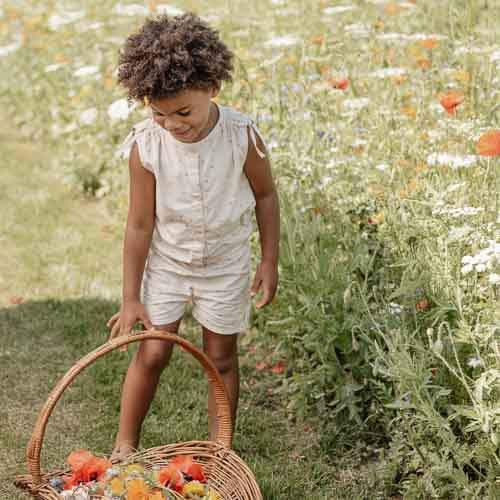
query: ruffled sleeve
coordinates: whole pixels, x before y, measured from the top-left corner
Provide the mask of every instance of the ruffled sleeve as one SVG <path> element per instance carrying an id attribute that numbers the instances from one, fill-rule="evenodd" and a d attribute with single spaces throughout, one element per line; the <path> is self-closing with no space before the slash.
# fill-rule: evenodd
<path id="1" fill-rule="evenodd" d="M 243 168 L 248 154 L 250 141 L 254 144 L 256 151 L 260 158 L 265 158 L 265 154 L 259 147 L 257 141 L 257 136 L 259 137 L 264 145 L 265 147 L 265 142 L 260 132 L 252 119 L 232 109 L 228 108 L 226 112 L 228 116 L 228 126 L 230 130 L 230 136 L 232 144 L 233 156 L 235 160 L 235 164 L 242 168 Z"/>
<path id="2" fill-rule="evenodd" d="M 117 149 L 116 154 L 119 158 L 124 159 L 129 158 L 134 143 L 138 144 L 139 157 L 144 168 L 154 173 L 155 171 L 154 165 L 155 149 L 155 143 L 158 147 L 159 138 L 154 128 L 154 124 L 151 119 L 147 119 L 135 125 L 122 143 Z"/>

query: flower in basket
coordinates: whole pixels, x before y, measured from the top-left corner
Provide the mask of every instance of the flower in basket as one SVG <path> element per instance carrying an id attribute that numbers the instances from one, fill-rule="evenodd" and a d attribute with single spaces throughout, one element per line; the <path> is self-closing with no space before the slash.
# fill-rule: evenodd
<path id="1" fill-rule="evenodd" d="M 168 465 L 159 471 L 158 479 L 161 483 L 174 489 L 179 492 L 182 492 L 185 483 L 191 481 L 198 481 L 201 483 L 206 483 L 206 478 L 203 471 L 203 467 L 199 464 L 195 463 L 193 457 L 188 455 L 175 456 Z"/>
<path id="2" fill-rule="evenodd" d="M 68 456 L 67 461 L 71 468 L 72 472 L 71 476 L 63 478 L 64 480 L 64 489 L 70 489 L 82 483 L 87 483 L 93 481 L 101 481 L 105 476 L 106 472 L 112 465 L 110 461 L 104 458 L 94 456 L 92 453 L 86 450 L 78 450 L 73 452 Z"/>

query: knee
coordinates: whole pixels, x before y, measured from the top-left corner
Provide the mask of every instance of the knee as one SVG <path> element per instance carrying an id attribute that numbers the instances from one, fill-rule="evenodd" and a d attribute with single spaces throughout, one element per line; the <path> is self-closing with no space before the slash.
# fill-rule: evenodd
<path id="1" fill-rule="evenodd" d="M 219 373 L 223 375 L 237 369 L 238 365 L 237 355 L 232 353 L 228 355 L 217 353 L 212 353 L 208 352 L 207 355 L 212 361 L 219 372 Z"/>
<path id="2" fill-rule="evenodd" d="M 171 350 L 165 351 L 143 350 L 139 350 L 136 357 L 136 362 L 143 371 L 150 373 L 161 373 L 168 363 L 170 358 Z"/>

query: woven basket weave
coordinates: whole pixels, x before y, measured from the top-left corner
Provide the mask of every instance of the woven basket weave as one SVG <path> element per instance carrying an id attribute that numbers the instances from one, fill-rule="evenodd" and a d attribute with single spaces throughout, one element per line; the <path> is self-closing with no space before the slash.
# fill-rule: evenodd
<path id="1" fill-rule="evenodd" d="M 202 464 L 211 487 L 220 494 L 223 500 L 262 500 L 262 495 L 252 473 L 248 467 L 231 448 L 232 438 L 232 422 L 229 401 L 223 381 L 214 364 L 205 354 L 187 341 L 176 335 L 150 331 L 118 338 L 108 342 L 79 360 L 60 380 L 49 396 L 39 415 L 27 449 L 27 465 L 31 474 L 17 476 L 15 482 L 16 486 L 29 491 L 33 497 L 42 500 L 61 500 L 61 496 L 49 484 L 49 479 L 69 472 L 69 470 L 59 470 L 49 473 L 41 474 L 40 457 L 47 422 L 63 392 L 69 386 L 79 373 L 99 358 L 114 350 L 133 342 L 152 339 L 163 340 L 177 344 L 196 358 L 204 369 L 210 385 L 214 390 L 217 414 L 217 437 L 215 441 L 193 441 L 159 446 L 135 453 L 127 457 L 126 461 L 142 462 L 147 468 L 167 464 L 172 457 L 179 455 L 193 455 L 196 462 Z M 179 499 L 184 498 L 173 491 L 172 496 Z"/>

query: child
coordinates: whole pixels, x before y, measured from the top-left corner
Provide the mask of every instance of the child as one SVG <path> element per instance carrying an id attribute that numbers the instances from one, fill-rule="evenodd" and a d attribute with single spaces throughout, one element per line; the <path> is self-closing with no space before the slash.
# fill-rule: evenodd
<path id="1" fill-rule="evenodd" d="M 278 279 L 279 225 L 279 203 L 263 141 L 251 120 L 233 109 L 212 102 L 219 92 L 222 80 L 231 80 L 233 55 L 218 37 L 218 33 L 192 13 L 173 17 L 163 16 L 146 21 L 138 33 L 129 36 L 120 55 L 118 80 L 128 91 L 129 97 L 151 107 L 152 117 L 136 125 L 121 148 L 122 153 L 129 152 L 130 196 L 123 255 L 123 298 L 120 311 L 109 320 L 110 338 L 128 334 L 138 319 L 148 328 L 177 334 L 186 303 L 192 301 L 192 315 L 202 325 L 204 350 L 219 370 L 228 390 L 234 422 L 236 417 L 239 389 L 237 334 L 248 328 L 251 296 L 262 290 L 262 297 L 255 307 L 260 308 L 270 303 L 275 294 Z M 119 428 L 112 458 L 123 458 L 138 447 L 141 426 L 153 398 L 160 375 L 170 359 L 173 346 L 165 341 L 142 341 L 128 370 L 123 387 Z M 262 256 L 252 286 L 250 286 L 250 237 L 254 209 L 257 218 Z M 214 395 L 209 393 L 209 423 L 210 439 L 214 439 L 217 432 Z"/>

